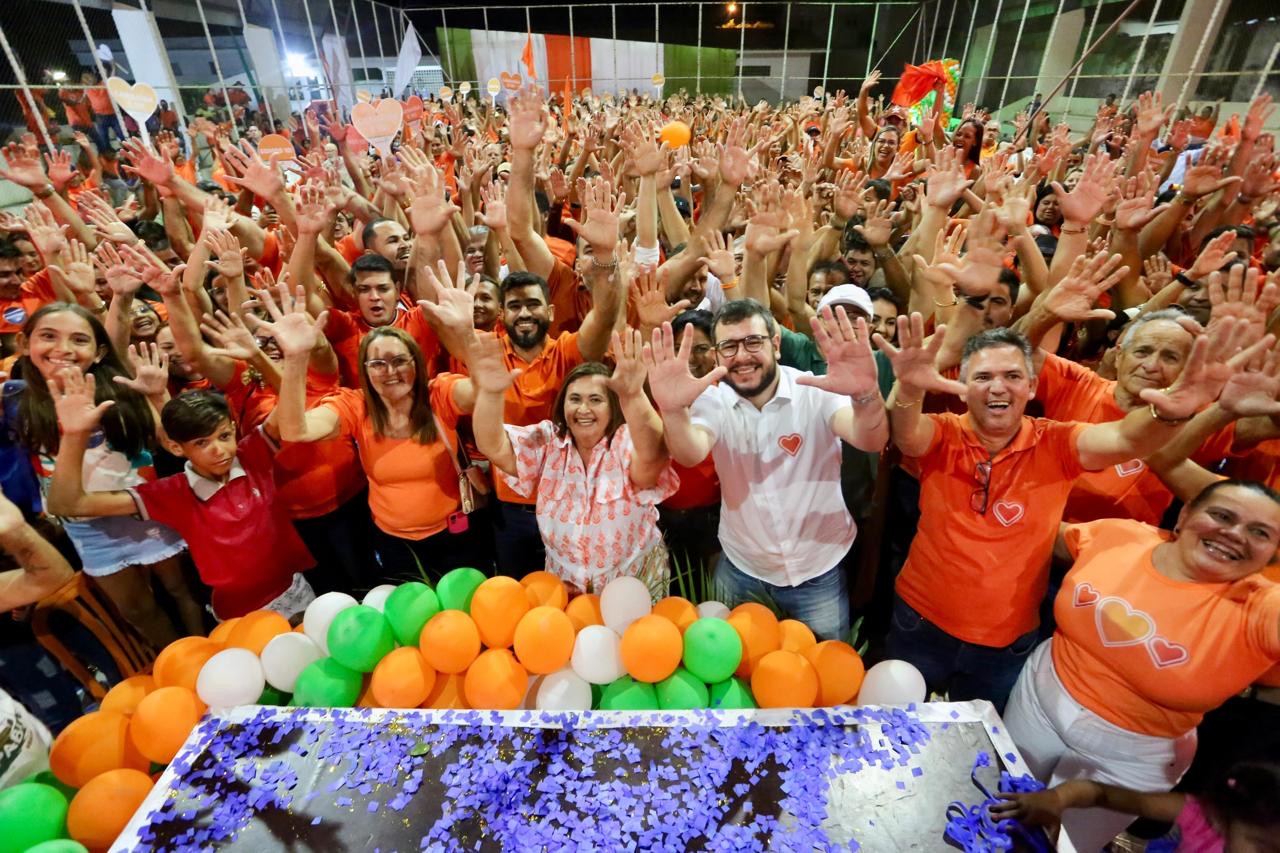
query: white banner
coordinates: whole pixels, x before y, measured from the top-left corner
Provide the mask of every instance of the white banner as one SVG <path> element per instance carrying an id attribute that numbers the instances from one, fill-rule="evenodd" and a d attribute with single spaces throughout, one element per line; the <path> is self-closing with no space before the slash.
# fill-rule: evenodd
<path id="1" fill-rule="evenodd" d="M 348 55 L 345 39 L 332 34 L 325 34 L 322 39 L 321 48 L 335 91 L 335 95 L 340 111 L 347 113 L 352 109 L 355 103 L 355 97 L 350 59 Z"/>
<path id="2" fill-rule="evenodd" d="M 398 57 L 391 96 L 398 99 L 406 96 L 405 88 L 411 85 L 413 74 L 422 57 L 422 53 L 417 34 L 412 24 L 409 24 L 405 30 L 403 42 Z"/>
<path id="3" fill-rule="evenodd" d="M 178 95 L 177 84 L 172 72 L 164 45 L 151 12 L 117 7 L 112 10 L 112 16 L 126 55 L 134 81 L 146 83 L 153 87 L 158 98 L 173 106 L 185 128 L 185 116 Z"/>

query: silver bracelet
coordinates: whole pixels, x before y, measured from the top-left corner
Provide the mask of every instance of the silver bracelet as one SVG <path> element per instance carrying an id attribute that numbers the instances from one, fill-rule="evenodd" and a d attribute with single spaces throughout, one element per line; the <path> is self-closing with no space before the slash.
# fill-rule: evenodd
<path id="1" fill-rule="evenodd" d="M 855 406 L 862 406 L 870 404 L 880 398 L 880 393 L 878 389 L 861 397 L 850 397 Z"/>

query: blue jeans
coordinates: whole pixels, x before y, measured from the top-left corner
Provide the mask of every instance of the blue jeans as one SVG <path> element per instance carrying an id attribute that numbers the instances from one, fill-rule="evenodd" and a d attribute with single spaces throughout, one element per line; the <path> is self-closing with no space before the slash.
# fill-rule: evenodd
<path id="1" fill-rule="evenodd" d="M 991 702 L 1001 714 L 1024 663 L 1039 641 L 1038 629 L 1034 629 L 1005 647 L 989 647 L 966 642 L 952 636 L 933 624 L 895 595 L 891 628 L 886 643 L 887 658 L 908 661 L 920 671 L 931 691 L 947 690 L 951 701 L 983 699 Z"/>
<path id="2" fill-rule="evenodd" d="M 500 501 L 495 498 L 491 503 L 493 539 L 498 574 L 513 577 L 518 579 L 531 572 L 546 570 L 546 550 L 538 528 L 535 506 Z"/>
<path id="3" fill-rule="evenodd" d="M 776 603 L 786 616 L 804 622 L 820 640 L 836 639 L 848 642 L 851 628 L 847 582 L 842 564 L 838 564 L 823 574 L 795 586 L 778 586 L 761 581 L 742 572 L 722 552 L 714 574 L 714 591 L 729 608 L 743 603 L 765 599 Z"/>

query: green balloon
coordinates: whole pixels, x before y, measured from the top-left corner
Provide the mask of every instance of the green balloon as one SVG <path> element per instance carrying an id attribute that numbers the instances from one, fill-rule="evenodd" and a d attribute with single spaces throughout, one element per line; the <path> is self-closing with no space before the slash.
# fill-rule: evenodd
<path id="1" fill-rule="evenodd" d="M 713 709 L 753 709 L 757 707 L 749 687 L 745 682 L 738 678 L 732 677 L 723 681 L 710 685 L 709 707 Z"/>
<path id="2" fill-rule="evenodd" d="M 395 647 L 393 631 L 381 612 L 370 606 L 358 605 L 339 612 L 330 625 L 327 637 L 329 651 L 332 658 L 347 668 L 360 672 L 371 672 L 380 660 Z"/>
<path id="3" fill-rule="evenodd" d="M 451 570 L 442 577 L 436 587 L 436 593 L 442 610 L 459 610 L 468 614 L 474 590 L 487 578 L 477 569 L 464 567 Z"/>
<path id="4" fill-rule="evenodd" d="M 592 683 L 591 685 L 592 697 L 592 702 L 591 707 L 594 709 L 603 709 L 601 702 L 605 686 Z"/>
<path id="5" fill-rule="evenodd" d="M 359 698 L 363 683 L 361 674 L 342 665 L 332 658 L 323 658 L 309 664 L 299 675 L 290 704 L 299 707 L 352 707 Z"/>
<path id="6" fill-rule="evenodd" d="M 71 839 L 56 839 L 40 843 L 27 849 L 26 853 L 88 853 L 87 847 Z"/>
<path id="7" fill-rule="evenodd" d="M 656 684 L 656 691 L 659 707 L 664 710 L 680 710 L 707 708 L 709 697 L 707 686 L 699 679 L 683 667 L 679 667 L 672 675 Z"/>
<path id="8" fill-rule="evenodd" d="M 440 602 L 435 592 L 426 584 L 418 582 L 407 582 L 397 587 L 388 597 L 384 605 L 384 616 L 391 627 L 397 641 L 403 645 L 418 645 L 422 629 L 430 618 L 441 610 Z"/>
<path id="9" fill-rule="evenodd" d="M 28 782 L 0 791 L 0 851 L 23 851 L 32 846 L 64 836 L 68 801 L 57 788 L 39 783 Z"/>
<path id="10" fill-rule="evenodd" d="M 255 704 L 269 706 L 283 706 L 288 704 L 290 695 L 276 689 L 268 685 L 265 688 Z"/>
<path id="11" fill-rule="evenodd" d="M 30 777 L 23 781 L 38 783 L 52 787 L 60 791 L 69 803 L 77 793 L 77 789 L 60 781 L 50 770 L 45 770 Z"/>
<path id="12" fill-rule="evenodd" d="M 657 710 L 659 706 L 654 685 L 637 681 L 629 676 L 624 676 L 604 687 L 600 707 L 606 710 L 624 711 L 647 710 Z"/>
<path id="13" fill-rule="evenodd" d="M 697 620 L 687 628 L 683 636 L 683 665 L 702 682 L 714 684 L 729 678 L 740 665 L 742 654 L 742 642 L 736 630 L 727 621 L 717 618 L 705 617 Z"/>

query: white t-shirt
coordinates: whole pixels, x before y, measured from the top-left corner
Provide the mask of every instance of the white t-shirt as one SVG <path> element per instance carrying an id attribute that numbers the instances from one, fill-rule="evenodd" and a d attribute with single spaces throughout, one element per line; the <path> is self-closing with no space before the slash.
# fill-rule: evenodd
<path id="1" fill-rule="evenodd" d="M 0 789 L 15 785 L 48 768 L 48 755 L 52 739 L 49 730 L 21 704 L 13 699 L 4 691 L 0 689 Z"/>
<path id="2" fill-rule="evenodd" d="M 777 586 L 794 586 L 826 573 L 844 557 L 854 541 L 857 527 L 844 502 L 840 484 L 841 443 L 830 424 L 835 413 L 853 404 L 847 397 L 794 382 L 801 372 L 779 364 L 779 382 L 775 396 L 759 411 L 724 381 L 705 390 L 691 407 L 691 421 L 710 431 L 714 439 L 712 453 L 721 485 L 722 503 L 719 536 L 724 551 L 733 564 L 748 575 Z"/>

